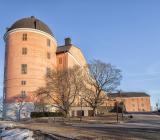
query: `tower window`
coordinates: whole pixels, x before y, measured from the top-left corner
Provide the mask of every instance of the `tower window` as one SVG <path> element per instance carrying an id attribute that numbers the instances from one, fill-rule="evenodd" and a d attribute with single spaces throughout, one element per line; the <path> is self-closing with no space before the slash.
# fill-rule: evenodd
<path id="1" fill-rule="evenodd" d="M 47 54 L 47 58 L 50 59 L 51 57 L 49 51 Z"/>
<path id="2" fill-rule="evenodd" d="M 26 81 L 21 81 L 21 85 L 26 85 Z"/>
<path id="3" fill-rule="evenodd" d="M 62 64 L 62 58 L 59 58 L 59 64 Z"/>
<path id="4" fill-rule="evenodd" d="M 20 97 L 22 98 L 26 98 L 26 91 L 21 91 L 21 93 Z"/>
<path id="5" fill-rule="evenodd" d="M 27 41 L 27 34 L 25 33 L 24 32 L 22 40 L 25 41 Z"/>
<path id="6" fill-rule="evenodd" d="M 27 48 L 22 48 L 22 54 L 25 55 L 27 54 Z"/>
<path id="7" fill-rule="evenodd" d="M 47 46 L 50 47 L 50 39 L 47 39 Z"/>
<path id="8" fill-rule="evenodd" d="M 21 67 L 21 73 L 23 74 L 27 74 L 27 64 L 22 64 Z"/>

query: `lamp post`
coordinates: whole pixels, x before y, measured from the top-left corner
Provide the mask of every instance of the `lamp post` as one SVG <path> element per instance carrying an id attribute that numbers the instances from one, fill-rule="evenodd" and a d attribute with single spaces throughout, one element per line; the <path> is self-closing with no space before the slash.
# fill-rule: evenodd
<path id="1" fill-rule="evenodd" d="M 118 115 L 119 117 L 118 110 L 118 101 L 116 101 L 116 112 L 117 120 L 117 124 L 119 122 Z"/>
<path id="2" fill-rule="evenodd" d="M 114 101 L 114 105 L 116 108 L 115 107 L 116 111 L 116 118 L 117 124 L 119 121 L 119 117 L 118 119 L 119 115 L 119 111 L 118 113 L 119 109 L 118 111 L 119 104 L 116 98 L 114 98 L 113 101 Z M 109 96 L 111 93 L 110 91 Z M 110 98 L 111 100 L 111 97 Z"/>
<path id="3" fill-rule="evenodd" d="M 82 106 L 83 100 L 81 96 L 80 103 L 81 107 L 81 111 L 80 122 L 82 121 Z"/>
<path id="4" fill-rule="evenodd" d="M 116 90 L 118 91 L 121 102 L 121 110 L 122 120 L 123 122 L 124 116 L 123 117 L 124 110 L 124 100 L 123 102 L 122 97 L 121 90 Z"/>

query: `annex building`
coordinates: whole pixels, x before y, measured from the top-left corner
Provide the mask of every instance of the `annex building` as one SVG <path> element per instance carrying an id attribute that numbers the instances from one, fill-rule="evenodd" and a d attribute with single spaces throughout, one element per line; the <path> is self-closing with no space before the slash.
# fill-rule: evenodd
<path id="1" fill-rule="evenodd" d="M 110 99 L 107 103 L 106 106 L 111 109 L 114 108 L 115 105 L 118 101 L 119 105 L 120 103 L 124 103 L 124 111 L 129 112 L 150 112 L 151 110 L 150 97 L 147 93 L 141 92 L 122 92 L 118 93 L 111 93 L 108 95 Z"/>

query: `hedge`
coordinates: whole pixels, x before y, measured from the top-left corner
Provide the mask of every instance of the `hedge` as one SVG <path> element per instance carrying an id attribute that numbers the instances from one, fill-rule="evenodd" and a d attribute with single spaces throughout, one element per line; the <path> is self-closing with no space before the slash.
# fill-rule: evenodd
<path id="1" fill-rule="evenodd" d="M 44 117 L 62 117 L 65 115 L 61 112 L 31 112 L 31 118 L 35 118 Z"/>

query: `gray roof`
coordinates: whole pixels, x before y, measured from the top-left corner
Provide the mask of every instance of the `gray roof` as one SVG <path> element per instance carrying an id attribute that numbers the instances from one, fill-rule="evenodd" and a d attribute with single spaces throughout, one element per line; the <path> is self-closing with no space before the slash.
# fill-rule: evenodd
<path id="1" fill-rule="evenodd" d="M 66 45 L 68 46 L 65 45 L 63 46 L 61 46 L 57 47 L 57 51 L 56 52 L 57 54 L 67 52 L 69 51 L 72 45 Z"/>
<path id="2" fill-rule="evenodd" d="M 123 97 L 127 98 L 132 97 L 149 97 L 151 96 L 144 92 L 122 92 L 120 93 L 110 93 L 109 96 L 113 98 L 119 97 Z"/>
<path id="3" fill-rule="evenodd" d="M 37 19 L 33 16 L 30 17 L 21 19 L 17 21 L 9 28 L 8 28 L 7 32 L 8 31 L 19 28 L 30 28 L 40 30 L 45 32 L 53 36 L 53 33 L 52 32 L 47 25 L 38 19 Z"/>

